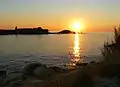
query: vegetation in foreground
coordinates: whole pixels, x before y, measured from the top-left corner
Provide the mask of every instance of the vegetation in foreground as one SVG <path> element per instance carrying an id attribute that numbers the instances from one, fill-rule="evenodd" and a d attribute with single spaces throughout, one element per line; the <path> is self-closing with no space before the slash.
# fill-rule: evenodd
<path id="1" fill-rule="evenodd" d="M 120 53 L 119 55 L 120 51 L 120 27 L 116 28 L 118 27 L 114 28 L 114 40 L 112 40 L 108 42 L 104 43 L 104 46 L 102 50 L 101 50 L 103 55 L 105 59 L 104 62 L 106 60 L 107 63 L 112 64 L 112 63 L 115 64 L 120 64 L 120 58 L 119 60 L 120 56 Z"/>

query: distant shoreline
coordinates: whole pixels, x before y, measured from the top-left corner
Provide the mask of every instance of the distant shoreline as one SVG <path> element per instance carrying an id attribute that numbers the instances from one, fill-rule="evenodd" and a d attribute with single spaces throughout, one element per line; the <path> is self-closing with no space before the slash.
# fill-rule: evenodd
<path id="1" fill-rule="evenodd" d="M 40 27 L 36 28 L 18 28 L 16 26 L 14 30 L 3 30 L 5 29 L 1 30 L 0 31 L 0 35 L 37 35 L 50 34 L 77 34 L 75 32 L 68 30 L 63 30 L 59 32 L 49 32 L 49 30 L 48 29 L 44 29 Z"/>
<path id="2" fill-rule="evenodd" d="M 32 33 L 34 34 L 26 34 L 28 33 L 24 34 L 0 34 L 0 36 L 7 35 L 48 35 L 53 34 L 57 35 L 66 34 L 77 34 L 75 33 L 59 33 L 61 34 L 57 33 L 53 33 L 49 32 L 51 33 L 38 34 Z M 80 32 L 79 34 L 81 34 Z"/>

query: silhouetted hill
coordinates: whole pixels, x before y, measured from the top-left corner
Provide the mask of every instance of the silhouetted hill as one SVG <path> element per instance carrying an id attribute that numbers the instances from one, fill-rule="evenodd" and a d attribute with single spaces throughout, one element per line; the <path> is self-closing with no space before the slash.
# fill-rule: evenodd
<path id="1" fill-rule="evenodd" d="M 75 32 L 68 30 L 63 30 L 59 32 L 57 33 L 59 34 L 75 34 Z"/>

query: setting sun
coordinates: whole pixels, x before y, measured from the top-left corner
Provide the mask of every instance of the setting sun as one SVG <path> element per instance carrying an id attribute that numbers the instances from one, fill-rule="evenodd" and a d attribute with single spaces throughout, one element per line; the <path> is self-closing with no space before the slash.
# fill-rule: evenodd
<path id="1" fill-rule="evenodd" d="M 82 23 L 78 21 L 75 21 L 70 24 L 70 29 L 75 32 L 82 32 L 83 30 L 83 24 Z"/>
<path id="2" fill-rule="evenodd" d="M 79 32 L 81 30 L 81 26 L 80 22 L 74 22 L 72 26 L 72 27 L 75 32 Z"/>

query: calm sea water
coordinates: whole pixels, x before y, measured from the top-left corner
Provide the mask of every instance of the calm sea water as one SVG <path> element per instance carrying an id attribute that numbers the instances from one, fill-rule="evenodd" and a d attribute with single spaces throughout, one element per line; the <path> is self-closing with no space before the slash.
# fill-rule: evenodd
<path id="1" fill-rule="evenodd" d="M 6 69 L 9 71 L 18 71 L 22 69 L 26 64 L 34 62 L 39 62 L 47 65 L 48 66 L 57 66 L 62 67 L 67 64 L 70 64 L 70 62 L 78 61 L 78 60 L 82 62 L 98 61 L 102 59 L 100 50 L 102 47 L 105 41 L 110 40 L 113 38 L 113 34 L 111 33 L 88 33 L 86 34 L 81 34 L 57 35 L 17 35 L 19 36 L 12 35 L 4 36 L 0 36 L 0 69 Z"/>

